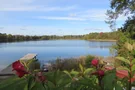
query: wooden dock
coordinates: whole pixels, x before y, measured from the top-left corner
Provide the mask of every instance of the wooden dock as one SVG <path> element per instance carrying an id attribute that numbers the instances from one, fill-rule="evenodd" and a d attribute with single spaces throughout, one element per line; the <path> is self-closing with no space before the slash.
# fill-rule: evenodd
<path id="1" fill-rule="evenodd" d="M 37 54 L 29 54 L 31 53 L 28 54 L 18 60 L 27 60 L 36 59 Z"/>
<path id="2" fill-rule="evenodd" d="M 11 64 L 5 68 L 4 69 L 0 71 L 0 78 L 5 78 L 15 75 L 15 74 L 12 70 L 12 64 Z M 20 60 L 26 60 L 27 61 L 32 59 L 36 59 L 37 54 L 30 54 L 30 53 L 26 55 L 19 59 Z"/>

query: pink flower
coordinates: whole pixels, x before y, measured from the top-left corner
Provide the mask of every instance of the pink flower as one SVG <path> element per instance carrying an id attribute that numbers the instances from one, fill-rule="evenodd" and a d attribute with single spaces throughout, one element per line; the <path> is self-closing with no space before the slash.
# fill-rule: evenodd
<path id="1" fill-rule="evenodd" d="M 102 77 L 103 75 L 104 77 L 104 71 L 102 70 L 98 70 L 98 75 Z"/>
<path id="2" fill-rule="evenodd" d="M 93 59 L 91 62 L 92 65 L 96 67 L 98 64 L 98 60 L 97 59 Z"/>

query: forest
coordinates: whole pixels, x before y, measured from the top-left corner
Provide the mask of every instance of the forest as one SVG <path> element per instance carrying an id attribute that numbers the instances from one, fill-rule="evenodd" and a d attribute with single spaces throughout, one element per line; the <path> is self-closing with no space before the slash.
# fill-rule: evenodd
<path id="1" fill-rule="evenodd" d="M 4 34 L 0 33 L 0 42 L 9 42 L 20 41 L 24 41 L 39 40 L 49 40 L 64 39 L 80 39 L 91 40 L 95 39 L 96 40 L 102 39 L 103 40 L 118 40 L 120 35 L 118 35 L 122 32 L 118 31 L 114 31 L 116 32 L 102 32 L 98 33 L 100 32 L 91 33 L 84 35 L 66 35 L 62 36 L 52 35 L 47 35 L 39 36 L 35 36 L 25 35 L 27 36 L 23 35 L 18 35 Z"/>

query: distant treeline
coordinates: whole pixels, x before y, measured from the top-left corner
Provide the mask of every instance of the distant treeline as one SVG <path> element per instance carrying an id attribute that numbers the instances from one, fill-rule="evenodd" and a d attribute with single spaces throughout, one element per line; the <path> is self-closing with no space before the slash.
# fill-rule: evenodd
<path id="1" fill-rule="evenodd" d="M 47 40 L 62 39 L 87 39 L 85 40 L 97 39 L 112 40 L 118 40 L 119 36 L 120 36 L 118 31 L 116 32 L 110 32 L 102 33 L 104 32 L 96 33 L 91 33 L 84 35 L 68 35 L 60 36 L 52 35 L 48 36 L 50 35 L 37 36 L 33 36 L 25 35 L 27 36 L 23 35 L 15 35 L 7 34 L 3 33 L 5 34 L 0 33 L 0 42 L 8 42 L 21 41 L 25 41 L 40 40 Z"/>
<path id="2" fill-rule="evenodd" d="M 104 32 L 96 33 L 90 33 L 85 35 L 84 38 L 84 39 L 89 40 L 94 39 L 97 40 L 95 39 L 99 40 L 97 39 L 110 40 L 118 40 L 120 36 L 121 31 L 120 33 L 120 31 L 115 31 L 113 32 L 108 32 L 102 33 Z"/>
<path id="3" fill-rule="evenodd" d="M 52 35 L 48 36 L 50 35 L 37 36 L 33 36 L 25 35 L 27 36 L 23 35 L 15 35 L 7 34 L 3 33 L 5 34 L 0 33 L 0 42 L 8 42 L 21 41 L 26 41 L 39 40 L 47 40 L 60 39 L 83 39 L 84 36 L 82 35 L 70 35 L 60 36 Z"/>

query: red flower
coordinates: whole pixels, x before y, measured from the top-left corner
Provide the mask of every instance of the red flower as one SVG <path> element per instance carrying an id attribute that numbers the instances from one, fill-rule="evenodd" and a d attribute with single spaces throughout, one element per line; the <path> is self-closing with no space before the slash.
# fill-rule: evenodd
<path id="1" fill-rule="evenodd" d="M 98 65 L 98 61 L 99 60 L 95 59 L 91 61 L 91 63 L 93 66 L 97 66 Z"/>
<path id="2" fill-rule="evenodd" d="M 24 65 L 20 63 L 22 62 L 18 61 L 20 60 L 16 61 L 12 64 L 12 65 L 13 70 L 15 70 L 17 75 L 19 76 L 17 77 L 21 77 L 20 78 L 24 76 L 25 74 L 29 74 L 28 73 L 25 69 Z"/>
<path id="3" fill-rule="evenodd" d="M 120 78 L 123 78 L 128 77 L 128 71 L 124 70 L 117 70 L 116 72 L 116 76 Z"/>
<path id="4" fill-rule="evenodd" d="M 102 70 L 98 70 L 98 75 L 100 76 L 104 76 L 104 71 Z"/>
<path id="5" fill-rule="evenodd" d="M 18 61 L 20 60 L 16 61 L 12 64 L 13 71 L 14 70 L 25 70 L 24 65 L 20 63 L 22 62 Z"/>
<path id="6" fill-rule="evenodd" d="M 46 81 L 46 77 L 44 76 L 42 72 L 38 72 L 37 75 L 37 81 L 44 82 Z"/>
<path id="7" fill-rule="evenodd" d="M 100 35 L 104 34 L 102 33 L 104 32 L 100 32 Z"/>
<path id="8" fill-rule="evenodd" d="M 46 81 L 46 77 L 45 76 L 41 76 L 39 77 L 38 77 L 41 82 L 45 82 Z"/>
<path id="9" fill-rule="evenodd" d="M 22 77 L 26 74 L 28 74 L 28 72 L 24 71 L 16 71 L 16 74 L 19 75 L 17 76 L 21 78 Z"/>

